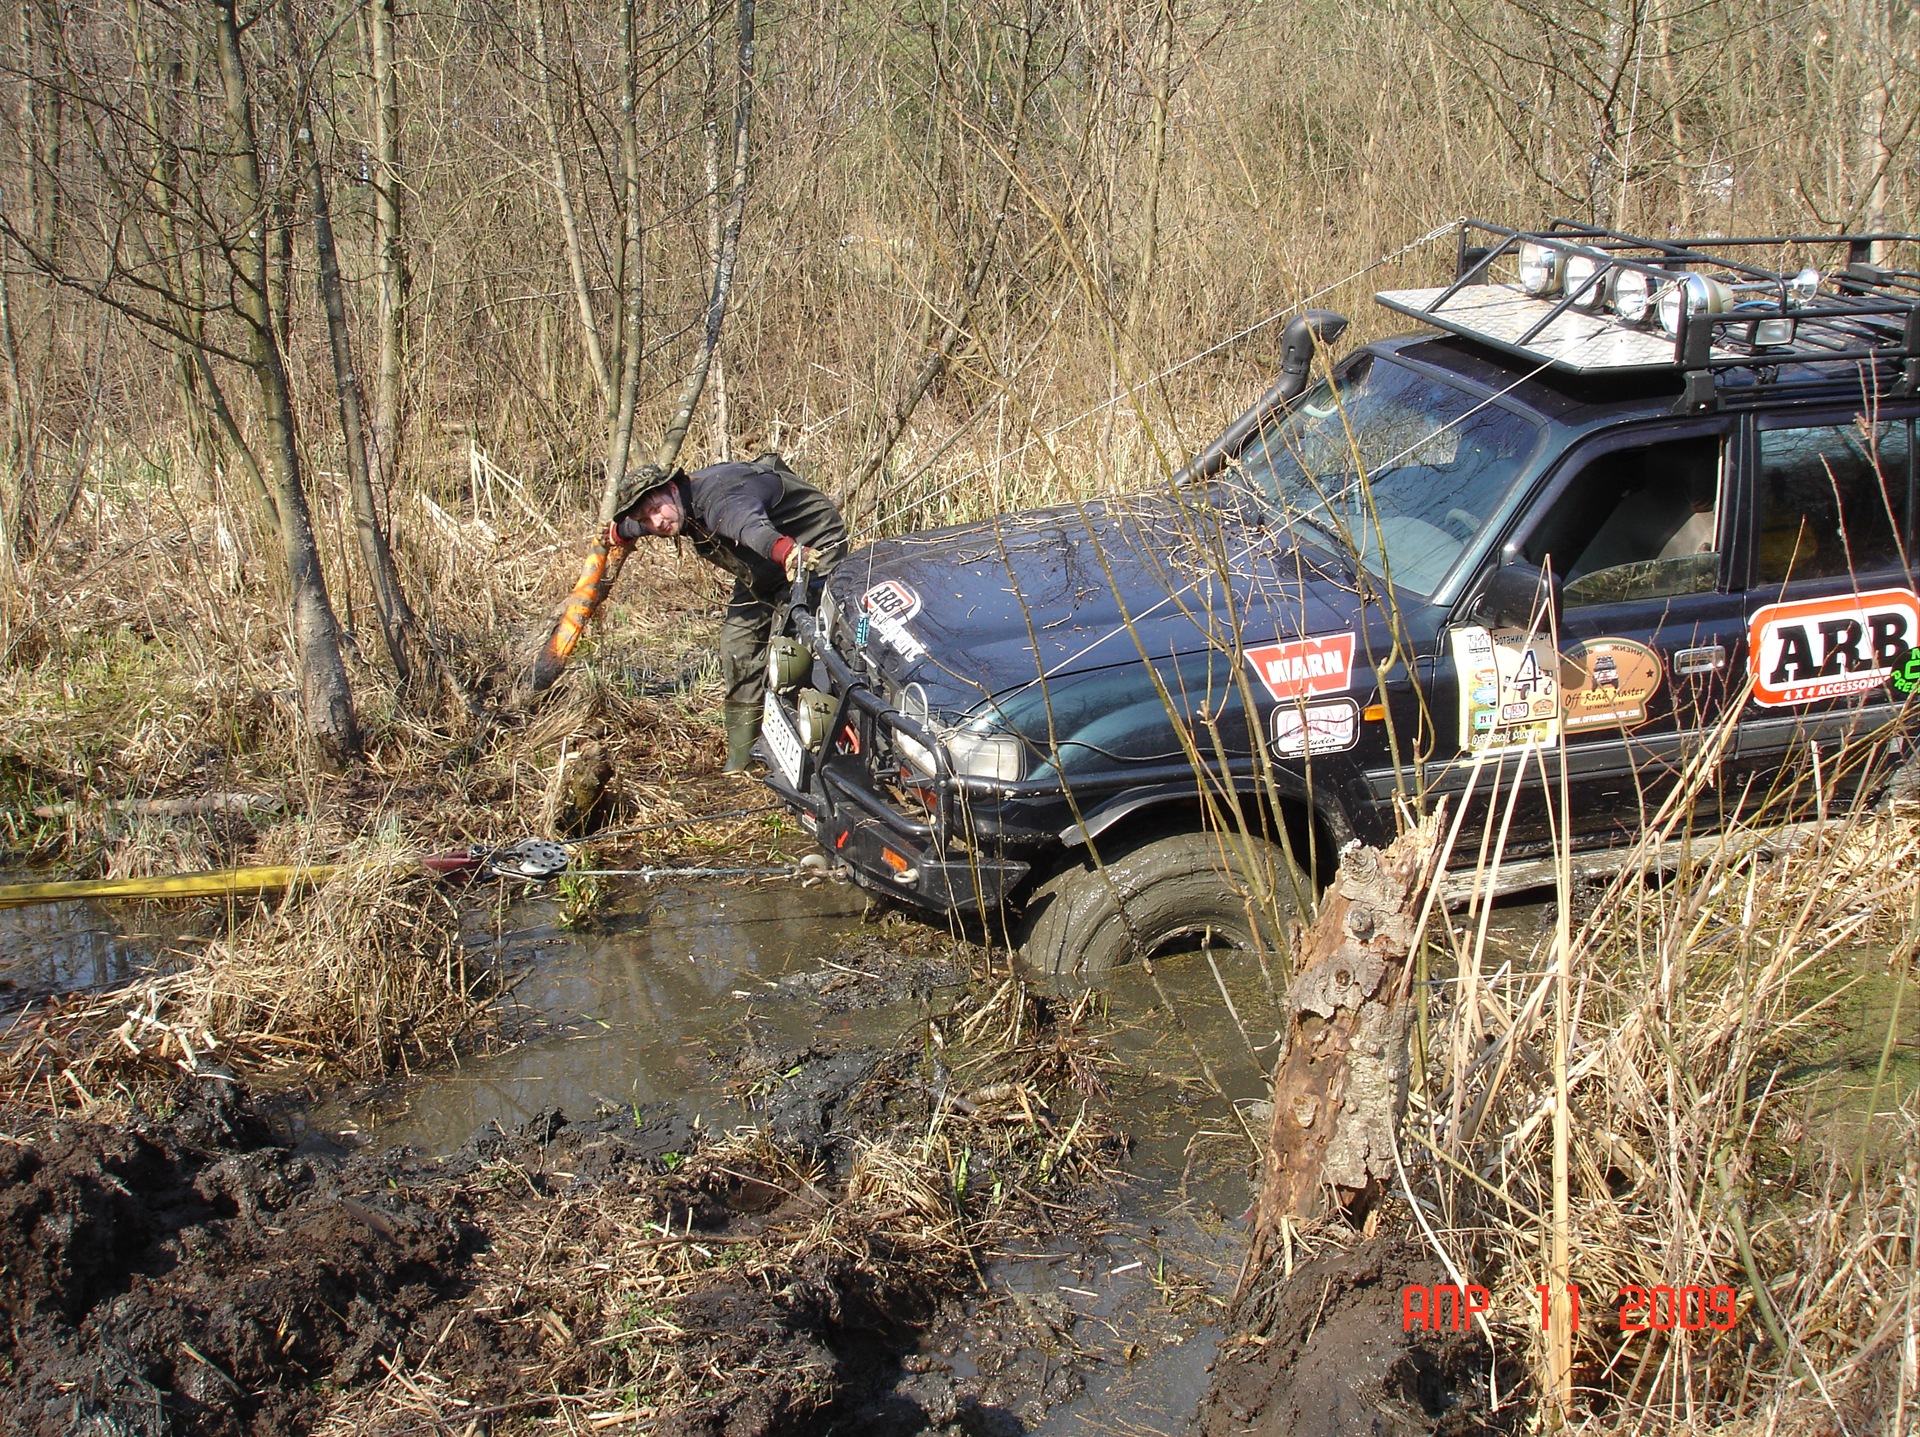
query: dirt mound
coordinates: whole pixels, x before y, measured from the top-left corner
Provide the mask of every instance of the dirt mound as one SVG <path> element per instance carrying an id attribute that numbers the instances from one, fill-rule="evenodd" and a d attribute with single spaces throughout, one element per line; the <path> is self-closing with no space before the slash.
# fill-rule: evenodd
<path id="1" fill-rule="evenodd" d="M 869 939 L 850 944 L 831 956 L 822 969 L 791 974 L 778 981 L 776 995 L 808 999 L 828 1013 L 843 1013 L 930 999 L 938 988 L 960 984 L 964 976 L 951 953 L 920 955 L 898 952 Z"/>
<path id="2" fill-rule="evenodd" d="M 1526 1424 L 1531 1404 L 1514 1400 L 1524 1381 L 1524 1368 L 1503 1348 L 1498 1357 L 1499 1409 L 1489 1399 L 1490 1351 L 1479 1332 L 1403 1331 L 1402 1289 L 1408 1285 L 1445 1283 L 1450 1280 L 1427 1250 L 1402 1239 L 1381 1237 L 1307 1262 L 1255 1304 L 1260 1315 L 1239 1345 L 1225 1346 L 1190 1437 L 1414 1437 L 1414 1433 L 1450 1437 L 1517 1431 Z"/>
<path id="3" fill-rule="evenodd" d="M 522 1424 L 567 1412 L 616 1411 L 686 1437 L 788 1437 L 837 1429 L 892 1433 L 1004 1431 L 1004 1418 L 941 1374 L 911 1365 L 915 1339 L 946 1301 L 978 1284 L 976 1237 L 1004 1233 L 1014 1199 L 974 1182 L 963 1212 L 954 1176 L 924 1136 L 941 1090 L 927 1080 L 916 1051 L 810 1049 L 740 1058 L 738 1072 L 764 1119 L 760 1129 L 716 1136 L 670 1111 L 624 1110 L 579 1123 L 550 1111 L 509 1132 L 489 1125 L 452 1156 L 297 1151 L 276 1142 L 231 1080 L 182 1080 L 168 1111 L 122 1127 L 76 1125 L 42 1146 L 0 1147 L 0 1437 L 255 1437 L 270 1433 L 375 1434 L 420 1431 L 485 1413 Z M 945 1113 L 956 1147 L 999 1162 L 1010 1195 L 1023 1183 L 1047 1190 L 1047 1213 L 1071 1208 L 1070 1165 L 1092 1174 L 1113 1145 L 1091 1122 L 1064 1137 L 1036 1124 L 1030 1135 L 985 1110 Z"/>
<path id="4" fill-rule="evenodd" d="M 5 1345 L 12 1390 L 0 1431 L 39 1434 L 260 1434 L 296 1429 L 317 1404 L 319 1382 L 345 1386 L 366 1379 L 403 1333 L 445 1296 L 471 1236 L 455 1218 L 274 1146 L 223 1081 L 201 1081 L 172 1118 L 119 1131 L 85 1127 L 42 1150 L 16 1148 L 0 1156 L 0 1310 L 9 1319 Z"/>

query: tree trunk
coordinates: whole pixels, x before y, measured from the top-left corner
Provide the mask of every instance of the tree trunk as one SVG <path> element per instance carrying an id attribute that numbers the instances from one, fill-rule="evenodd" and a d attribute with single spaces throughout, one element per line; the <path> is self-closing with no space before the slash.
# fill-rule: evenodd
<path id="1" fill-rule="evenodd" d="M 755 80 L 754 36 L 755 0 L 737 0 L 736 12 L 738 47 L 733 132 L 731 192 L 716 254 L 704 328 L 696 358 L 654 459 L 659 465 L 670 466 L 678 456 L 705 384 L 724 326 L 742 226 L 749 174 L 749 132 Z M 717 107 L 717 94 L 709 102 Z"/>
<path id="2" fill-rule="evenodd" d="M 614 382 L 595 314 L 580 225 L 573 199 L 561 144 L 543 7 L 535 10 L 535 33 L 536 58 L 540 68 L 541 112 L 549 148 L 554 188 L 562 219 L 564 238 L 582 336 L 591 373 L 600 394 L 603 414 L 611 414 L 615 407 Z"/>
<path id="3" fill-rule="evenodd" d="M 615 502 L 630 460 L 632 435 L 637 409 L 644 316 L 639 128 L 637 0 L 623 0 L 623 79 L 622 108 L 623 233 L 618 290 L 623 308 L 614 364 L 618 371 L 617 399 L 609 418 L 600 519 L 604 523 L 613 519 Z"/>
<path id="4" fill-rule="evenodd" d="M 14 560 L 28 558 L 34 549 L 37 525 L 36 491 L 37 487 L 36 452 L 37 435 L 19 358 L 18 343 L 12 315 L 4 240 L 0 240 L 0 346 L 4 351 L 8 396 L 8 442 L 16 458 L 18 487 L 9 506 L 6 495 L 0 491 L 0 567 L 11 568 Z"/>
<path id="5" fill-rule="evenodd" d="M 403 686 L 427 666 L 416 619 L 408 605 L 379 510 L 378 495 L 385 487 L 383 474 L 376 475 L 377 452 L 370 453 L 364 420 L 361 386 L 353 360 L 325 176 L 309 126 L 309 116 L 303 112 L 296 121 L 297 161 L 307 172 L 322 303 L 325 311 L 358 548 L 368 576 L 387 652 Z M 284 17 L 290 33 L 294 18 L 288 12 Z"/>
<path id="6" fill-rule="evenodd" d="M 267 215 L 235 0 L 214 0 L 221 71 L 232 150 L 229 163 L 237 198 L 253 223 L 235 247 L 236 305 L 248 333 L 248 362 L 260 392 L 274 492 L 288 577 L 304 721 L 327 763 L 342 765 L 359 757 L 361 741 L 340 647 L 338 625 L 327 592 L 301 478 L 293 408 L 269 290 Z"/>
<path id="7" fill-rule="evenodd" d="M 377 470 L 386 476 L 387 493 L 403 471 L 403 378 L 407 355 L 407 307 L 410 282 L 402 227 L 399 140 L 400 113 L 394 59 L 395 0 L 375 0 L 369 7 L 373 77 L 375 90 L 375 156 L 374 213 L 380 347 L 377 365 L 371 445 Z"/>
<path id="8" fill-rule="evenodd" d="M 1364 1212 L 1394 1173 L 1398 1127 L 1408 1098 L 1409 959 L 1416 945 L 1420 915 L 1431 880 L 1438 820 L 1430 818 L 1382 851 L 1363 847 L 1349 851 L 1300 945 L 1295 978 L 1288 991 L 1289 1022 L 1272 1089 L 1273 1108 L 1246 1272 L 1255 1274 L 1275 1251 L 1282 1220 L 1313 1216 L 1329 1188 L 1349 1212 Z"/>

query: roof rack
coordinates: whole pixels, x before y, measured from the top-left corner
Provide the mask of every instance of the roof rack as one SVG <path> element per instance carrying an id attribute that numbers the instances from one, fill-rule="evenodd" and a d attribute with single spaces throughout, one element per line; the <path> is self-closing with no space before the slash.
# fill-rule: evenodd
<path id="1" fill-rule="evenodd" d="M 1827 387 L 1846 377 L 1831 365 L 1865 372 L 1869 386 L 1903 396 L 1920 388 L 1920 273 L 1873 263 L 1875 244 L 1920 241 L 1920 236 L 1890 233 L 1655 240 L 1556 218 L 1539 231 L 1463 219 L 1459 232 L 1457 278 L 1445 287 L 1381 291 L 1377 301 L 1414 319 L 1545 367 L 1586 375 L 1678 374 L 1684 383 L 1678 411 L 1711 410 L 1733 396 L 1716 378 L 1727 369 L 1751 370 L 1755 380 L 1735 390 L 1774 396 L 1789 388 Z M 1769 270 L 1750 262 L 1759 251 L 1831 251 L 1846 248 L 1846 263 L 1837 272 Z M 1494 277 L 1512 264 L 1514 280 Z"/>

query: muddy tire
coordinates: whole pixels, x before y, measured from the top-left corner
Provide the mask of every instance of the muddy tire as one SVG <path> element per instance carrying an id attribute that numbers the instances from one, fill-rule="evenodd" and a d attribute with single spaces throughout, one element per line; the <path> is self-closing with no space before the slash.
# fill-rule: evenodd
<path id="1" fill-rule="evenodd" d="M 1250 951 L 1257 946 L 1277 948 L 1281 939 L 1272 910 L 1291 911 L 1294 881 L 1308 894 L 1307 881 L 1278 846 L 1258 838 L 1228 840 L 1213 834 L 1190 832 L 1154 838 L 1109 858 L 1103 870 L 1088 862 L 1067 869 L 1039 886 L 1028 903 L 1020 955 L 1034 975 L 1062 988 L 1099 986 L 1114 968 L 1139 956 L 1153 957 L 1210 947 Z M 1277 895 L 1272 905 L 1260 905 L 1251 896 L 1263 890 Z"/>

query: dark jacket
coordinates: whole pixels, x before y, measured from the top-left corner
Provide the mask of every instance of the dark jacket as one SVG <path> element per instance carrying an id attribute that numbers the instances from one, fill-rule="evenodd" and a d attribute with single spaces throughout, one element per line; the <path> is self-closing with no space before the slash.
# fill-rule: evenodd
<path id="1" fill-rule="evenodd" d="M 784 581 L 783 564 L 789 546 L 783 540 L 824 551 L 831 560 L 841 556 L 848 540 L 844 520 L 830 499 L 771 456 L 749 462 L 725 462 L 693 471 L 680 481 L 687 512 L 685 531 L 697 553 L 757 588 L 775 589 Z"/>

